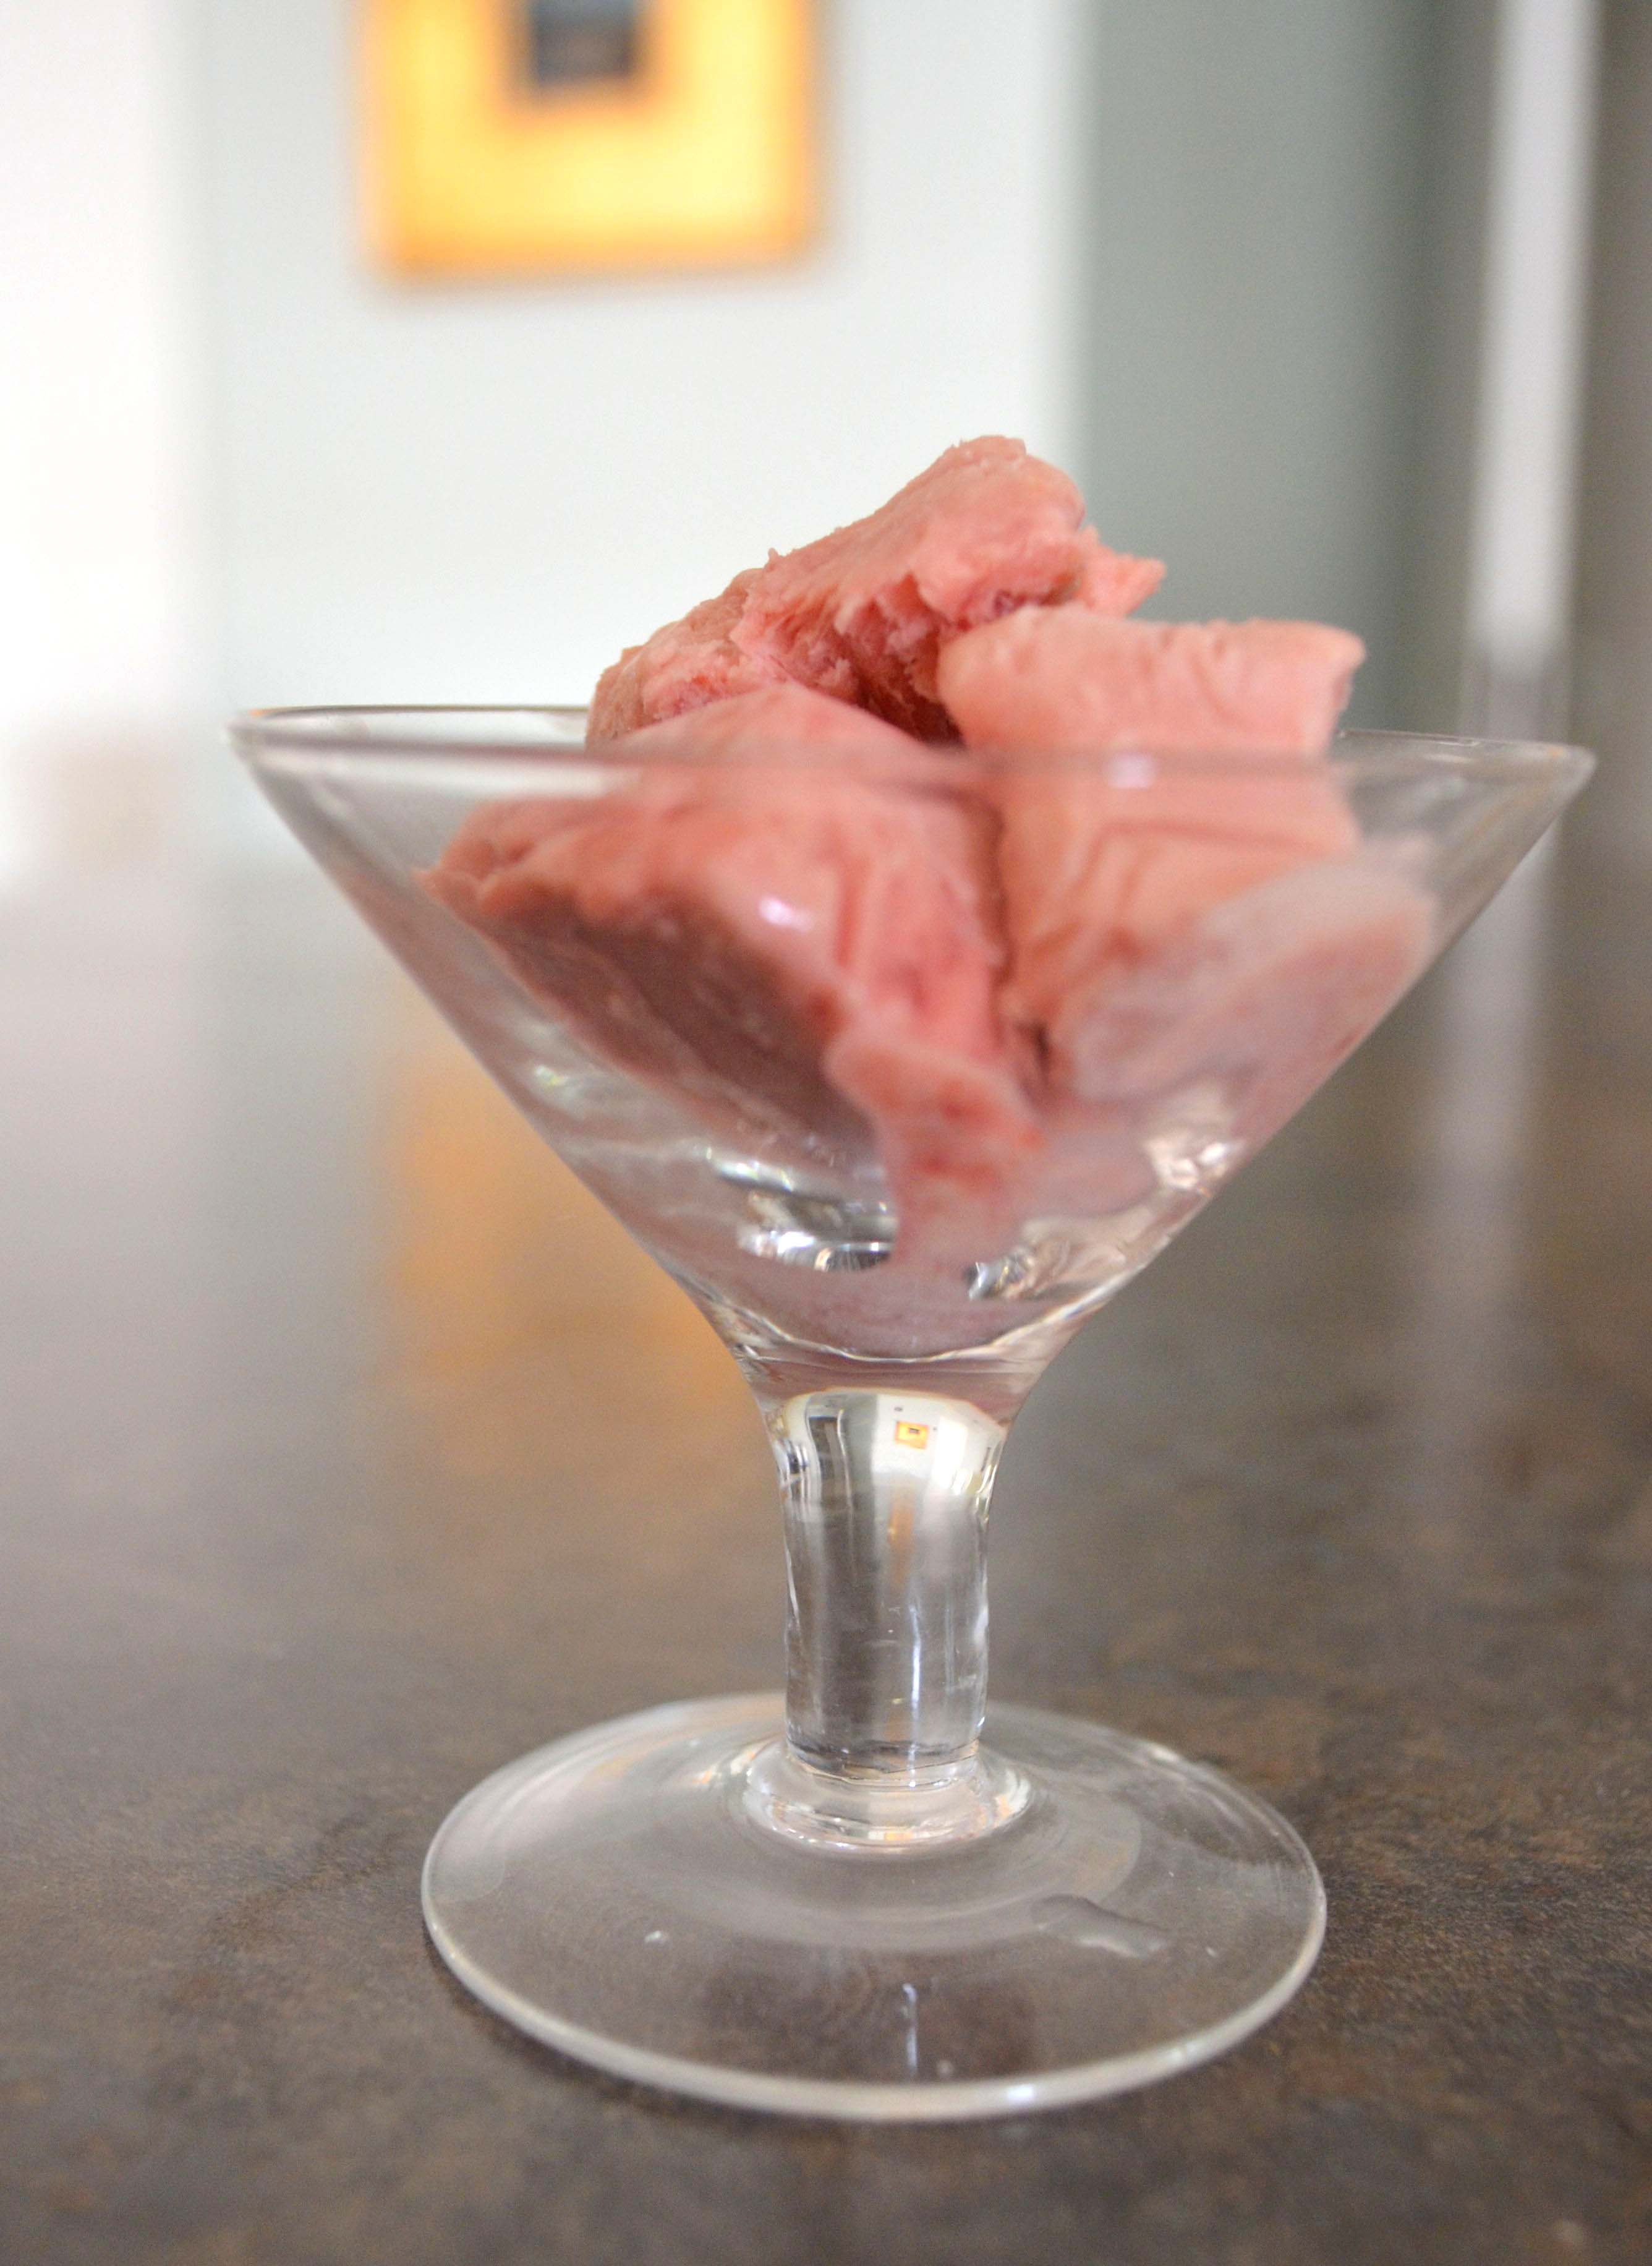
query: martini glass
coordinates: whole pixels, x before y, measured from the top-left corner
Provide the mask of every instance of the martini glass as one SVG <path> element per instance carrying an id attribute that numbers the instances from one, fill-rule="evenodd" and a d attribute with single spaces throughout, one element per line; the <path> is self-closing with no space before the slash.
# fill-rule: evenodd
<path id="1" fill-rule="evenodd" d="M 1204 1766 L 1088 1722 L 986 1702 L 987 1501 L 1008 1425 L 1049 1360 L 1299 1105 L 1496 889 L 1588 776 L 1589 758 L 1566 748 L 1348 735 L 1325 772 L 1349 817 L 1343 847 L 1242 887 L 1238 867 L 1164 946 L 1114 969 L 1073 1038 L 1065 1085 L 1025 1053 L 1013 1085 L 1028 1119 L 1013 1165 L 957 1183 L 944 1151 L 848 1100 L 787 1025 L 761 964 L 718 968 L 644 885 L 605 935 L 545 929 L 542 906 L 484 922 L 449 881 L 461 843 L 515 826 L 549 837 L 600 814 L 636 828 L 663 769 L 680 800 L 837 793 L 852 759 L 780 746 L 702 764 L 587 746 L 579 711 L 274 711 L 241 720 L 234 737 L 266 794 L 527 1116 L 710 1316 L 756 1394 L 777 1461 L 788 1575 L 785 1692 L 680 1702 L 600 1726 L 506 1764 L 459 1802 L 430 1847 L 422 1889 L 429 1933 L 455 1976 L 499 2015 L 555 2048 L 625 2077 L 747 2107 L 885 2120 L 985 2116 L 1121 2091 L 1206 2059 L 1255 2029 L 1301 1985 L 1321 1941 L 1325 1901 L 1313 1860 L 1288 1823 Z M 858 782 L 893 825 L 995 827 L 1011 795 L 1044 792 L 1129 815 L 1133 795 L 1198 798 L 1219 769 L 1225 825 L 1263 833 L 1291 765 L 1256 759 L 986 757 L 920 748 Z M 806 829 L 747 857 L 742 884 L 781 931 L 811 919 Z"/>

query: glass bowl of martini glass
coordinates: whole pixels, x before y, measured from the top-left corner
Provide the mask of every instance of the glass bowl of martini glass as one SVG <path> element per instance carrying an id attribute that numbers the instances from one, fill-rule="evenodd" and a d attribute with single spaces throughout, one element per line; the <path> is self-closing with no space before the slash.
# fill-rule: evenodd
<path id="1" fill-rule="evenodd" d="M 666 760 L 587 743 L 578 710 L 270 711 L 240 720 L 234 738 L 266 796 L 533 1124 L 706 1312 L 753 1389 L 776 1457 L 788 1577 L 784 1692 L 673 1703 L 564 1739 L 499 1768 L 447 1816 L 427 1855 L 422 1894 L 429 1933 L 455 1975 L 500 2016 L 556 2049 L 624 2077 L 746 2107 L 884 2120 L 985 2116 L 1115 2093 L 1198 2063 L 1246 2036 L 1298 1990 L 1321 1944 L 1325 1899 L 1309 1853 L 1283 1818 L 1204 1766 L 1086 1721 L 986 1702 L 987 1502 L 1007 1427 L 1052 1356 L 1304 1101 L 1496 889 L 1588 776 L 1589 758 L 1565 748 L 1346 734 L 1321 762 L 1153 754 L 998 757 L 916 746 L 898 759 L 775 742 Z"/>

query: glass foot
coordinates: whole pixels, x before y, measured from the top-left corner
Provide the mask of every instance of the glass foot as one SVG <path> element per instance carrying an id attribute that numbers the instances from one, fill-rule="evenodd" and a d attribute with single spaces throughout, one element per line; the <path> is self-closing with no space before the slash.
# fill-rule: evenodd
<path id="1" fill-rule="evenodd" d="M 1204 2061 L 1243 2038 L 1284 2005 L 1307 1976 L 1322 1939 L 1325 1899 L 1313 1860 L 1292 1827 L 1263 1803 L 1166 1750 L 1088 1723 L 1012 1706 L 988 1709 L 989 1799 L 954 1838 L 802 1836 L 775 1814 L 774 1787 L 783 1705 L 776 1693 L 663 1706 L 564 1739 L 499 1770 L 464 1798 L 437 1832 L 424 1868 L 424 1911 L 433 1942 L 457 1977 L 497 2014 L 552 2047 L 622 2077 L 745 2108 L 876 2120 L 948 2119 L 1017 2112 L 1124 2091 Z"/>

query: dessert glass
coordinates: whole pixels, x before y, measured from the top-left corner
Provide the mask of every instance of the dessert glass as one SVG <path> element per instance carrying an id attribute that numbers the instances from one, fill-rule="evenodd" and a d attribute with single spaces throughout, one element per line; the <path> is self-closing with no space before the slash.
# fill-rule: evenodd
<path id="1" fill-rule="evenodd" d="M 710 1316 L 755 1393 L 776 1458 L 788 1581 L 784 1692 L 682 1701 L 594 1728 L 508 1763 L 463 1798 L 432 1843 L 422 1886 L 428 1931 L 454 1974 L 499 2015 L 558 2050 L 624 2077 L 746 2107 L 886 2120 L 986 2116 L 1121 2091 L 1209 2058 L 1267 2021 L 1303 1983 L 1323 1934 L 1325 1901 L 1312 1857 L 1284 1818 L 1199 1763 L 1093 1723 L 986 1701 L 987 1502 L 1007 1428 L 1047 1363 L 1297 1107 L 1496 889 L 1588 776 L 1589 758 L 1566 748 L 1350 734 L 1334 744 L 1329 769 L 1357 823 L 1359 846 L 1207 909 L 1175 948 L 1111 997 L 1092 1032 L 1084 1096 L 1033 1094 L 1040 1141 L 992 1202 L 902 1225 L 903 1192 L 856 1114 L 822 1102 L 814 1121 L 638 1049 L 615 1050 L 562 972 L 551 983 L 444 904 L 428 880 L 462 824 L 483 809 L 593 806 L 632 793 L 651 760 L 587 745 L 578 710 L 270 711 L 239 720 L 233 737 L 266 796 L 534 1125 Z M 915 747 L 908 770 L 880 764 L 871 786 L 903 806 L 998 808 L 1008 783 L 1193 793 L 1218 769 L 1228 812 L 1301 768 L 1260 758 L 984 757 Z M 778 746 L 738 760 L 759 783 L 821 769 L 819 752 Z"/>

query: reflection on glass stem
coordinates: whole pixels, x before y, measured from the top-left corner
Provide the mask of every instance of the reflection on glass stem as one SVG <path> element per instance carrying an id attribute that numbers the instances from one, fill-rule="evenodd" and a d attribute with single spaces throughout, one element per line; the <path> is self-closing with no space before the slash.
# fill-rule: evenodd
<path id="1" fill-rule="evenodd" d="M 988 1501 L 1006 1428 L 965 1401 L 916 1392 L 841 1389 L 804 1393 L 765 1407 L 782 1484 L 788 1572 L 786 1751 L 771 1753 L 758 1773 L 754 1804 L 768 1821 L 803 1838 L 860 1844 L 958 1838 L 986 1829 L 1019 1810 L 1026 1792 L 1015 1774 L 979 1751 L 987 1663 L 986 1547 Z"/>

